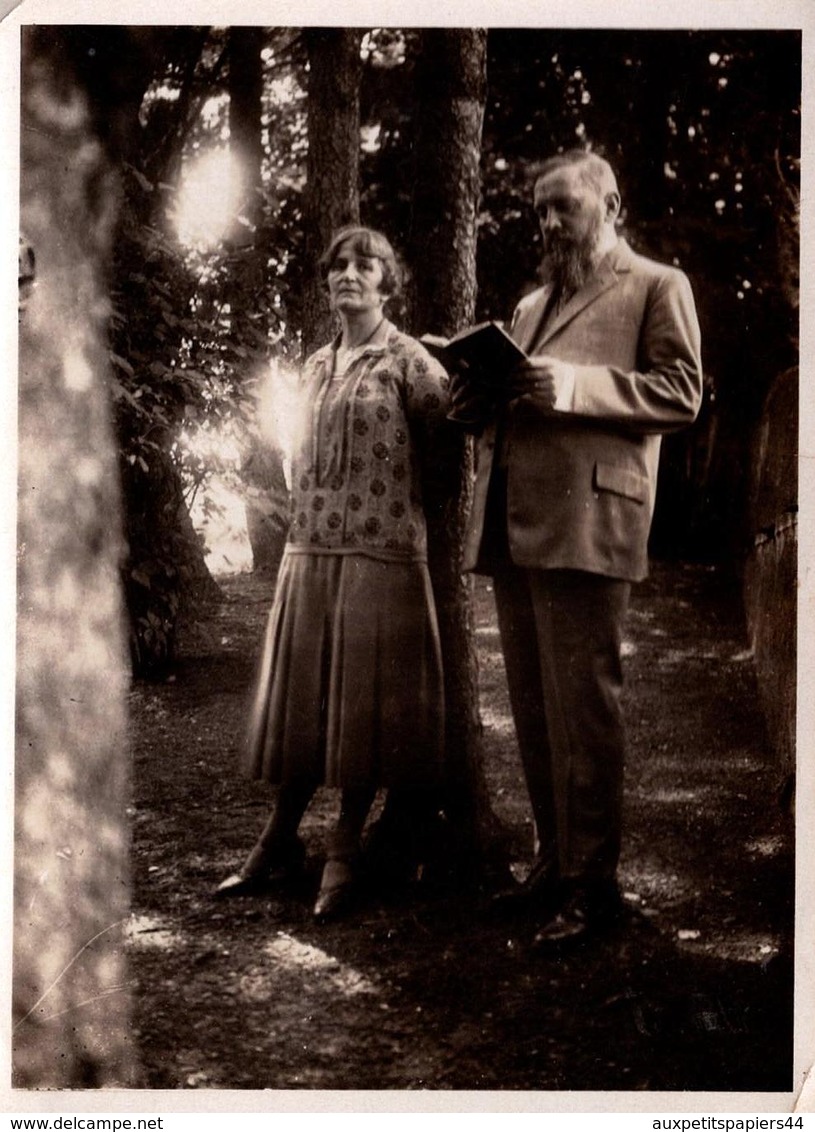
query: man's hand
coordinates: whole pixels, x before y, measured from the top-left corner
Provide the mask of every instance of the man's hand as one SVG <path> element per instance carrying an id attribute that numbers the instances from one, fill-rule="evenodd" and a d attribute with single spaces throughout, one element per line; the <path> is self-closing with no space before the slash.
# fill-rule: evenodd
<path id="1" fill-rule="evenodd" d="M 574 388 L 575 376 L 574 367 L 568 363 L 548 355 L 534 355 L 519 365 L 513 374 L 512 383 L 514 393 L 517 397 L 528 395 L 547 408 L 565 409 L 570 407 Z"/>

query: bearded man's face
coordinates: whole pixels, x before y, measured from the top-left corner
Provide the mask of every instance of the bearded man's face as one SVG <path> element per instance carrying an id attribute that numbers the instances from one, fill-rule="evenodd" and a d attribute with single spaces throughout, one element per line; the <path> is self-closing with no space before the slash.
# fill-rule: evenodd
<path id="1" fill-rule="evenodd" d="M 592 273 L 606 213 L 603 198 L 593 187 L 583 181 L 577 168 L 568 166 L 553 171 L 539 180 L 535 186 L 534 203 L 542 234 L 544 247 L 543 267 L 547 280 L 568 294 L 578 290 Z"/>

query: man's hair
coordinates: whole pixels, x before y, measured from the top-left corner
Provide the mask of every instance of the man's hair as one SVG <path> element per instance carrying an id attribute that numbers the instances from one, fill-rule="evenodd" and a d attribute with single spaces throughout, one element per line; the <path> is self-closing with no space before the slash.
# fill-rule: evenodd
<path id="1" fill-rule="evenodd" d="M 578 169 L 581 181 L 594 189 L 600 197 L 605 197 L 606 193 L 614 192 L 620 195 L 615 174 L 610 164 L 606 159 L 591 151 L 580 149 L 571 149 L 548 158 L 534 167 L 534 185 L 538 184 L 540 180 L 555 171 L 566 167 Z"/>
<path id="2" fill-rule="evenodd" d="M 402 283 L 402 271 L 393 248 L 385 235 L 374 229 L 357 225 L 350 225 L 336 231 L 319 262 L 324 280 L 334 262 L 341 247 L 347 243 L 356 254 L 379 259 L 382 265 L 383 277 L 380 289 L 383 295 L 394 297 L 399 293 Z"/>

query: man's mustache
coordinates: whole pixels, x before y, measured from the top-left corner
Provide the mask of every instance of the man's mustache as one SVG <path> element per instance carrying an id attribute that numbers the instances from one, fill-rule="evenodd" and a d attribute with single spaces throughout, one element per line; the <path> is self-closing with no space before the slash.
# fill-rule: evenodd
<path id="1" fill-rule="evenodd" d="M 558 235 L 545 240 L 543 247 L 544 257 L 561 260 L 567 257 L 579 257 L 590 249 L 574 237 Z"/>

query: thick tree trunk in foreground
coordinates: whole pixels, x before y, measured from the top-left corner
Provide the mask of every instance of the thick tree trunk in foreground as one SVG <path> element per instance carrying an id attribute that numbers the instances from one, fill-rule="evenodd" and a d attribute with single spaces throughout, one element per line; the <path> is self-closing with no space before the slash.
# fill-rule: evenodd
<path id="1" fill-rule="evenodd" d="M 309 61 L 308 144 L 307 181 L 303 211 L 304 234 L 303 347 L 306 355 L 329 340 L 333 332 L 333 322 L 329 310 L 325 286 L 318 269 L 318 261 L 336 228 L 359 220 L 359 199 L 358 182 L 360 139 L 359 83 L 361 70 L 360 50 L 361 34 L 358 29 L 314 28 L 304 31 Z"/>
<path id="2" fill-rule="evenodd" d="M 449 335 L 474 321 L 476 292 L 476 225 L 480 187 L 480 145 L 486 93 L 486 32 L 476 29 L 434 29 L 424 31 L 416 78 L 418 88 L 415 193 L 410 248 L 415 284 L 410 297 L 411 328 L 417 335 L 427 331 Z M 429 528 L 430 566 L 437 601 L 445 671 L 448 777 L 443 805 L 452 825 L 460 865 L 478 870 L 482 864 L 490 812 L 481 759 L 477 674 L 469 580 L 461 574 L 462 540 L 472 495 L 472 445 L 464 434 L 451 427 L 427 487 L 426 504 Z"/>
<path id="3" fill-rule="evenodd" d="M 132 1083 L 133 1065 L 129 1040 L 129 991 L 123 948 L 123 924 L 129 909 L 128 844 L 125 815 L 129 788 L 125 701 L 127 678 L 119 568 L 122 546 L 117 468 L 108 406 L 106 281 L 118 190 L 92 129 L 86 105 L 52 31 L 24 30 L 21 224 L 36 257 L 36 287 L 21 317 L 19 391 L 19 590 L 17 716 L 13 1078 L 18 1087 L 57 1088 L 124 1086 Z"/>

